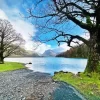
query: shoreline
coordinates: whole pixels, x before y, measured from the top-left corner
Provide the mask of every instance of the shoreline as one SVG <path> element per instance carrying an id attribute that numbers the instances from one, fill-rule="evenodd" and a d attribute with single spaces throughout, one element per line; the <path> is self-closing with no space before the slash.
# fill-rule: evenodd
<path id="1" fill-rule="evenodd" d="M 33 72 L 35 71 L 30 70 L 25 67 L 24 69 L 17 70 L 5 72 L 1 72 L 0 75 L 0 100 L 16 100 L 14 99 L 19 100 L 30 100 L 28 99 L 35 100 L 60 100 L 57 98 L 61 98 L 62 100 L 66 100 L 63 98 L 69 98 L 67 99 L 76 100 L 73 98 L 77 98 L 77 100 L 86 100 L 81 98 L 83 97 L 84 98 L 79 92 L 73 89 L 67 84 L 66 84 L 63 82 L 58 82 L 54 81 L 49 73 Z M 70 96 L 71 95 L 73 96 Z"/>
<path id="2" fill-rule="evenodd" d="M 94 73 L 88 74 L 82 73 L 74 74 L 70 72 L 66 72 L 68 73 L 64 72 L 60 71 L 61 72 L 56 72 L 53 77 L 54 80 L 57 81 L 61 81 L 69 84 L 82 94 L 85 98 L 86 97 L 87 100 L 100 100 L 100 87 L 99 86 L 100 82 L 100 78 L 99 73 Z"/>

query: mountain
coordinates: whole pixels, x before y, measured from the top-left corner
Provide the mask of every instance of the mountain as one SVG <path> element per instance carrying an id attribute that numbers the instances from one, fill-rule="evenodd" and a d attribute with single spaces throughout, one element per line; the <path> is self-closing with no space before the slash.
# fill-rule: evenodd
<path id="1" fill-rule="evenodd" d="M 21 55 L 24 57 L 38 57 L 40 56 L 36 53 L 31 53 L 33 54 L 29 54 Z"/>
<path id="2" fill-rule="evenodd" d="M 25 54 L 22 56 L 31 57 L 39 57 L 39 55 L 35 52 L 27 50 Z"/>
<path id="3" fill-rule="evenodd" d="M 19 53 L 15 54 L 13 54 L 9 57 L 40 57 L 39 54 L 38 54 L 35 52 L 27 50 L 23 51 L 22 53 L 18 54 Z"/>
<path id="4" fill-rule="evenodd" d="M 57 54 L 56 57 L 61 57 L 74 58 L 87 58 L 88 56 L 88 47 L 84 44 L 79 45 L 81 46 L 76 46 L 72 48 L 71 48 L 68 50 L 64 52 Z"/>
<path id="5" fill-rule="evenodd" d="M 42 55 L 42 56 L 49 57 L 55 57 L 57 55 L 54 51 L 49 49 L 50 50 L 46 50 Z"/>

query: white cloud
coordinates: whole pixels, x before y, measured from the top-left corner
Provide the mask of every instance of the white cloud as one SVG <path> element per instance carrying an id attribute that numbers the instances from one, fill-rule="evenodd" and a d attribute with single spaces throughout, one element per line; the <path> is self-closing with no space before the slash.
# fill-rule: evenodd
<path id="1" fill-rule="evenodd" d="M 34 42 L 29 40 L 30 41 L 26 41 L 25 45 L 25 49 L 28 50 L 29 50 L 33 51 L 34 49 L 34 44 L 33 46 Z"/>
<path id="2" fill-rule="evenodd" d="M 32 48 L 31 48 L 32 46 L 29 46 L 32 45 L 32 40 L 31 40 L 31 36 L 34 36 L 36 31 L 36 29 L 35 26 L 30 23 L 30 22 L 25 21 L 24 19 L 23 20 L 18 17 L 14 17 L 14 18 L 8 18 L 8 17 L 4 11 L 0 9 L 0 14 L 1 16 L 0 17 L 1 19 L 6 19 L 10 21 L 17 33 L 20 33 L 26 42 L 25 47 L 26 47 L 26 49 L 32 50 Z M 19 12 L 18 10 L 13 10 L 13 13 L 16 15 L 17 12 Z M 29 45 L 29 44 L 31 44 Z M 14 12 L 15 11 L 15 12 Z"/>
<path id="3" fill-rule="evenodd" d="M 19 9 L 16 8 L 16 6 L 22 4 L 20 3 L 24 1 L 22 0 L 20 0 L 20 2 L 17 1 L 19 0 L 9 1 L 11 3 L 11 7 L 7 5 L 8 4 L 4 1 L 6 0 L 0 0 L 0 18 L 2 19 L 6 19 L 10 21 L 16 31 L 16 32 L 21 33 L 22 37 L 24 38 L 26 42 L 25 41 L 25 46 L 24 46 L 26 50 L 29 50 L 37 52 L 42 54 L 45 50 L 51 49 L 51 46 L 43 43 L 35 50 L 34 50 L 36 42 L 32 41 L 31 36 L 35 36 L 36 29 L 34 25 L 33 25 L 28 21 L 21 17 L 24 15 L 21 13 Z M 16 2 L 16 5 L 13 6 L 13 4 L 15 4 Z"/>
<path id="4" fill-rule="evenodd" d="M 31 38 L 33 36 L 35 36 L 35 32 L 36 32 L 35 26 L 31 24 L 28 22 L 26 22 L 22 20 L 15 20 L 17 21 L 12 21 L 12 23 L 15 29 L 19 34 L 20 32 L 23 38 L 26 42 L 25 43 L 25 49 L 27 50 L 31 50 L 32 52 L 33 48 L 33 43 L 34 43 Z"/>
<path id="5" fill-rule="evenodd" d="M 69 45 L 68 47 L 67 44 L 68 43 L 64 43 L 60 45 L 60 46 L 55 49 L 57 50 L 61 50 L 61 52 L 63 52 L 70 49 Z M 87 40 L 91 37 L 90 36 L 89 33 L 84 33 L 86 34 L 83 34 L 80 36 Z M 84 43 L 83 42 L 76 39 L 74 39 L 74 41 L 79 43 L 80 44 Z M 73 46 L 79 45 L 77 43 L 73 43 L 72 41 L 71 46 L 75 47 Z"/>
<path id="6" fill-rule="evenodd" d="M 91 37 L 90 36 L 88 32 L 85 33 L 80 36 L 84 38 L 87 40 Z"/>
<path id="7" fill-rule="evenodd" d="M 43 43 L 39 46 L 38 47 L 35 51 L 36 52 L 42 54 L 46 51 L 45 50 L 51 49 L 52 48 L 51 45 L 48 45 Z"/>
<path id="8" fill-rule="evenodd" d="M 0 9 L 0 15 L 3 15 L 1 16 L 0 17 L 2 19 L 6 19 L 10 21 L 17 33 L 20 33 L 26 42 L 25 41 L 25 46 L 24 46 L 26 50 L 29 50 L 37 52 L 41 54 L 46 50 L 50 49 L 52 47 L 49 45 L 47 45 L 43 43 L 35 50 L 34 49 L 34 44 L 37 44 L 33 41 L 32 41 L 31 37 L 34 36 L 35 36 L 35 32 L 37 31 L 34 25 L 33 25 L 29 22 L 19 17 L 18 14 L 21 12 L 17 9 L 12 9 L 13 14 L 9 16 L 14 16 L 12 17 L 7 16 L 5 12 L 4 11 Z"/>
<path id="9" fill-rule="evenodd" d="M 69 45 L 68 47 L 67 44 L 68 43 L 64 43 L 59 46 L 54 47 L 56 48 L 50 48 L 57 53 L 65 52 L 65 51 L 70 49 Z"/>
<path id="10" fill-rule="evenodd" d="M 31 40 L 31 36 L 35 36 L 36 31 L 37 31 L 34 25 L 33 25 L 29 22 L 23 18 L 22 18 L 21 14 L 22 16 L 22 14 L 19 9 L 15 8 L 15 7 L 11 9 L 6 3 L 5 0 L 0 0 L 0 4 L 3 4 L 1 5 L 0 6 L 4 9 L 0 9 L 0 18 L 2 19 L 6 19 L 10 21 L 14 28 L 18 33 L 22 33 L 21 34 L 25 40 L 26 41 L 25 45 L 25 49 L 33 51 L 33 50 L 37 52 L 42 53 L 46 50 L 51 49 L 53 49 L 51 46 L 43 43 L 35 50 L 34 49 L 34 44 L 37 44 Z M 70 47 L 69 48 L 65 42 L 64 44 L 62 44 L 58 47 L 56 47 L 56 50 L 60 51 L 58 50 L 64 51 L 68 50 Z M 81 36 L 85 38 L 88 39 L 88 36 L 84 35 Z M 72 47 L 73 46 L 76 44 L 72 43 Z M 81 43 L 83 42 L 78 41 Z"/>
<path id="11" fill-rule="evenodd" d="M 0 0 L 0 8 L 3 8 L 1 9 L 0 10 L 0 18 L 2 19 L 6 19 L 10 21 L 14 28 L 18 33 L 22 33 L 21 34 L 25 40 L 26 41 L 25 45 L 25 49 L 30 50 L 32 50 L 33 52 L 34 48 L 34 44 L 36 44 L 36 43 L 32 41 L 30 36 L 33 36 L 31 35 L 35 36 L 36 30 L 35 26 L 31 24 L 31 23 L 26 20 L 25 21 L 23 17 L 22 19 L 22 15 L 21 17 L 22 14 L 19 9 L 16 8 L 16 6 L 17 5 L 20 5 L 20 2 L 24 1 L 22 0 L 19 2 L 18 1 L 18 0 L 11 1 L 12 4 L 16 2 L 16 4 L 11 8 L 6 4 L 5 0 Z M 41 53 L 42 53 L 46 50 L 51 49 L 53 49 L 51 46 L 43 43 L 34 51 Z M 71 47 L 68 47 L 66 43 L 62 44 L 58 47 L 57 45 L 56 50 L 58 50 L 65 51 L 69 49 Z M 80 35 L 86 39 L 89 39 L 89 35 L 88 35 L 82 34 L 84 35 Z M 74 46 L 77 45 L 73 43 L 70 45 Z M 80 44 L 83 42 L 79 41 Z"/>
<path id="12" fill-rule="evenodd" d="M 36 30 L 35 26 L 30 23 L 23 20 L 17 19 L 13 20 L 11 20 L 11 24 L 12 23 L 14 28 L 17 32 L 21 33 L 21 34 L 26 41 L 29 41 L 31 36 L 34 36 L 36 31 Z"/>
<path id="13" fill-rule="evenodd" d="M 71 47 L 67 46 L 67 43 L 63 43 L 65 44 L 60 45 L 60 49 L 61 47 L 65 52 L 65 50 L 69 50 L 70 48 Z"/>
<path id="14" fill-rule="evenodd" d="M 0 9 L 0 19 L 4 19 L 8 20 L 8 18 L 4 12 L 4 11 Z"/>
<path id="15" fill-rule="evenodd" d="M 91 37 L 90 36 L 89 33 L 84 33 L 80 36 L 87 40 Z M 80 44 L 84 43 L 83 42 L 78 40 L 79 39 L 74 39 L 74 41 L 79 43 Z M 71 45 L 74 46 L 78 45 L 77 43 L 73 43 L 72 41 Z"/>

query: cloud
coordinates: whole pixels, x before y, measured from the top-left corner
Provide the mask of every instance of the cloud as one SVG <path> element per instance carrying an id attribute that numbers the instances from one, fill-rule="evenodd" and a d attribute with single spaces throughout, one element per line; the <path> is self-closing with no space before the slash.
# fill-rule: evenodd
<path id="1" fill-rule="evenodd" d="M 68 47 L 67 44 L 68 43 L 65 43 L 61 44 L 58 48 L 58 50 L 62 50 L 59 52 L 63 52 L 70 49 L 69 45 Z"/>
<path id="2" fill-rule="evenodd" d="M 69 45 L 68 47 L 67 44 L 68 43 L 64 43 L 62 44 L 58 47 L 56 47 L 56 49 L 53 50 L 60 52 L 63 52 L 70 49 Z M 80 36 L 87 40 L 91 37 L 90 36 L 89 33 L 84 33 L 86 34 L 83 34 Z M 74 41 L 79 43 L 80 44 L 84 43 L 83 42 L 76 39 L 74 39 Z M 75 47 L 73 46 L 79 45 L 77 43 L 73 43 L 72 41 L 71 46 Z"/>
<path id="3" fill-rule="evenodd" d="M 8 18 L 4 12 L 4 11 L 0 9 L 0 19 L 4 19 L 8 20 Z"/>
<path id="4" fill-rule="evenodd" d="M 35 51 L 36 52 L 42 54 L 46 51 L 44 50 L 52 49 L 51 45 L 48 45 L 44 43 L 43 43 L 39 46 L 38 47 Z"/>
<path id="5" fill-rule="evenodd" d="M 80 36 L 84 38 L 87 40 L 91 37 L 90 36 L 88 32 L 83 34 Z"/>
<path id="6" fill-rule="evenodd" d="M 70 48 L 71 47 L 67 46 L 67 43 L 63 43 L 65 44 L 60 45 L 60 49 L 61 47 L 65 52 L 65 50 L 69 50 Z"/>
<path id="7" fill-rule="evenodd" d="M 90 36 L 88 32 L 86 33 L 84 33 L 81 35 L 80 36 L 87 40 L 91 37 Z M 79 39 L 74 39 L 74 41 L 79 43 L 80 44 L 84 43 L 83 42 L 78 40 Z M 74 46 L 79 45 L 77 43 L 73 43 L 72 41 L 71 46 Z"/>
<path id="8" fill-rule="evenodd" d="M 6 4 L 8 3 L 4 1 L 8 1 L 6 0 L 0 0 L 0 18 L 2 19 L 6 19 L 10 21 L 16 31 L 16 32 L 21 33 L 21 34 L 25 40 L 26 41 L 25 45 L 25 49 L 28 50 L 34 51 L 33 50 L 36 52 L 42 53 L 46 50 L 51 49 L 53 49 L 51 45 L 46 45 L 48 44 L 42 43 L 35 51 L 34 48 L 34 44 L 36 44 L 33 40 L 32 42 L 31 36 L 35 36 L 37 30 L 36 29 L 34 25 L 32 24 L 27 20 L 21 17 L 23 16 L 20 15 L 24 15 L 23 14 L 18 7 L 19 7 L 20 3 L 21 2 L 24 0 L 21 0 L 19 3 L 18 0 L 15 0 L 11 1 L 13 0 L 8 0 L 10 2 L 11 6 L 11 7 Z M 57 45 L 54 49 L 57 51 L 61 51 L 62 52 L 67 50 L 71 47 L 68 47 L 66 43 L 62 44 L 58 47 Z M 88 39 L 88 36 L 84 35 L 81 36 L 85 38 Z M 72 43 L 73 46 L 76 44 Z M 83 42 L 78 41 L 81 43 Z M 15 4 L 17 5 L 12 5 Z"/>
<path id="9" fill-rule="evenodd" d="M 23 20 L 17 19 L 13 20 L 11 20 L 11 24 L 12 23 L 15 30 L 19 33 L 21 33 L 21 34 L 26 41 L 30 41 L 32 39 L 29 37 L 34 36 L 35 36 L 36 29 L 35 26 L 30 23 Z"/>
<path id="10" fill-rule="evenodd" d="M 6 19 L 10 21 L 13 26 L 13 28 L 17 31 L 15 32 L 21 33 L 22 36 L 25 40 L 26 41 L 24 47 L 26 50 L 29 50 L 40 53 L 41 54 L 46 50 L 50 49 L 51 47 L 52 46 L 43 43 L 35 50 L 34 50 L 36 42 L 32 41 L 32 38 L 30 37 L 35 36 L 36 31 L 37 31 L 34 25 L 29 22 L 30 21 L 21 17 L 25 15 L 20 11 L 19 6 L 20 8 L 20 4 L 22 6 L 22 4 L 21 4 L 23 1 L 24 0 L 20 0 L 20 2 L 17 1 L 19 0 L 13 0 L 15 1 L 10 0 L 6 1 L 7 0 L 0 0 L 0 18 L 2 19 Z M 8 3 L 11 5 L 6 4 Z"/>
<path id="11" fill-rule="evenodd" d="M 26 41 L 24 46 L 26 50 L 29 50 L 37 52 L 41 54 L 46 50 L 50 49 L 51 47 L 52 46 L 42 43 L 35 51 L 34 48 L 34 44 L 37 44 L 33 41 L 32 41 L 31 37 L 34 36 L 35 36 L 36 31 L 37 31 L 34 25 L 27 21 L 22 18 L 19 17 L 22 17 L 17 15 L 21 12 L 17 9 L 12 9 L 12 13 L 10 12 L 9 14 L 11 15 L 7 16 L 6 12 L 4 12 L 1 8 L 0 11 L 0 16 L 1 14 L 0 18 L 2 19 L 6 19 L 10 21 L 13 26 L 13 27 L 16 31 L 16 32 L 21 34 L 24 40 Z"/>
<path id="12" fill-rule="evenodd" d="M 22 20 L 22 19 L 20 19 L 19 17 L 14 17 L 12 18 L 10 17 L 10 19 L 3 10 L 0 9 L 0 17 L 1 19 L 6 19 L 9 20 L 13 26 L 13 27 L 16 30 L 17 33 L 20 33 L 24 39 L 25 39 L 26 43 L 25 45 L 27 45 L 27 46 L 25 46 L 26 47 L 26 49 L 28 48 L 29 49 L 32 50 L 32 48 L 30 48 L 30 45 L 28 45 L 29 43 L 32 43 L 31 36 L 34 36 L 35 35 L 36 29 L 35 26 L 30 23 L 31 22 L 25 21 L 24 19 Z M 13 10 L 13 12 L 16 16 L 17 12 L 19 12 L 18 10 Z M 14 11 L 16 11 L 14 12 Z M 28 42 L 30 42 L 28 43 Z M 28 44 L 27 44 L 28 43 Z"/>
<path id="13" fill-rule="evenodd" d="M 68 43 L 64 43 L 59 46 L 55 46 L 57 47 L 53 48 L 49 45 L 43 44 L 38 47 L 35 51 L 38 52 L 43 53 L 44 51 L 50 49 L 56 52 L 57 53 L 63 52 L 70 49 L 72 47 L 70 47 L 66 44 Z M 88 40 L 90 36 L 89 37 L 89 33 L 85 34 L 82 34 L 81 37 L 86 38 L 84 39 Z M 76 39 L 73 41 L 76 41 L 80 44 L 84 43 L 83 42 Z M 74 43 L 71 43 L 71 46 L 73 46 L 73 47 L 79 44 Z M 35 46 L 34 45 L 34 47 L 35 47 Z M 41 51 L 42 52 L 40 52 L 40 51 Z"/>
<path id="14" fill-rule="evenodd" d="M 12 21 L 12 25 L 13 24 L 15 30 L 19 33 L 21 33 L 21 34 L 23 38 L 26 42 L 25 41 L 25 46 L 24 46 L 26 50 L 31 50 L 32 52 L 33 48 L 33 43 L 34 43 L 31 38 L 33 36 L 35 36 L 36 29 L 35 26 L 28 22 L 22 20 L 16 19 L 18 20 Z"/>
<path id="15" fill-rule="evenodd" d="M 35 46 L 33 46 L 37 44 L 37 43 L 31 40 L 31 36 L 35 36 L 36 31 L 37 31 L 34 25 L 33 25 L 28 21 L 23 18 L 22 18 L 21 14 L 22 15 L 24 16 L 22 12 L 18 9 L 18 7 L 16 8 L 17 5 L 19 5 L 21 4 L 17 2 L 16 1 L 18 0 L 14 0 L 14 2 L 11 1 L 13 0 L 9 0 L 9 2 L 11 6 L 9 6 L 5 0 L 0 0 L 0 9 L 1 7 L 0 11 L 0 15 L 3 15 L 1 16 L 0 17 L 0 18 L 9 20 L 13 26 L 16 31 L 16 32 L 21 33 L 22 37 L 24 38 L 26 42 L 24 47 L 25 47 L 26 50 L 29 50 L 37 52 L 41 54 L 46 50 L 51 49 L 52 49 L 51 45 L 50 45 L 43 43 L 39 46 L 38 47 L 38 48 L 34 50 Z M 16 5 L 13 6 L 13 4 L 15 4 L 15 2 L 16 2 Z M 62 49 L 64 48 L 62 47 L 61 47 Z M 57 48 L 59 48 L 58 46 Z"/>
<path id="16" fill-rule="evenodd" d="M 50 48 L 58 54 L 62 52 L 66 52 L 65 51 L 70 49 L 69 45 L 68 47 L 67 44 L 68 43 L 64 43 L 59 46 L 54 47 L 56 48 Z"/>

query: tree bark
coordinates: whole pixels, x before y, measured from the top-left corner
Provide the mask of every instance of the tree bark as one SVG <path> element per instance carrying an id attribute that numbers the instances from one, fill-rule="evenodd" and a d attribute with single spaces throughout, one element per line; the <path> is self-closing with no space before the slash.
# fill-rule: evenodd
<path id="1" fill-rule="evenodd" d="M 0 64 L 4 64 L 4 60 L 3 53 L 0 53 Z"/>
<path id="2" fill-rule="evenodd" d="M 4 58 L 1 58 L 0 56 L 0 64 L 4 64 Z"/>
<path id="3" fill-rule="evenodd" d="M 85 72 L 89 73 L 93 72 L 97 72 L 98 73 L 99 72 L 100 74 L 100 63 L 99 65 L 100 57 L 100 41 L 98 37 L 98 33 L 97 35 L 98 32 L 94 33 L 94 34 L 90 36 L 90 40 L 89 51 L 88 62 L 86 67 Z"/>
<path id="4" fill-rule="evenodd" d="M 98 67 L 100 67 L 99 62 L 100 58 L 99 60 L 100 53 L 99 55 L 94 49 L 90 49 L 92 50 L 89 50 L 89 54 L 88 61 L 85 71 L 86 72 L 90 73 L 93 72 L 100 72 L 100 68 Z"/>
<path id="5" fill-rule="evenodd" d="M 91 32 L 90 37 L 90 47 L 89 56 L 88 63 L 86 67 L 85 72 L 99 72 L 100 74 L 100 0 L 98 0 L 98 5 L 95 12 L 96 14 L 96 25 L 94 30 L 91 29 L 91 31 L 90 34 Z"/>

